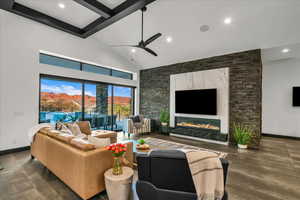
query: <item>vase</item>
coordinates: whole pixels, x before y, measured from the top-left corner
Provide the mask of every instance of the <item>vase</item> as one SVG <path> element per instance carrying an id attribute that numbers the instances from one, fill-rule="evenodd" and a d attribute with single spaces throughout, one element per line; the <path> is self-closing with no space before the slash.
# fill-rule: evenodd
<path id="1" fill-rule="evenodd" d="M 119 175 L 123 174 L 121 159 L 121 157 L 114 157 L 113 168 L 113 175 Z"/>
<path id="2" fill-rule="evenodd" d="M 246 145 L 238 144 L 238 148 L 243 149 L 247 149 L 248 146 Z"/>

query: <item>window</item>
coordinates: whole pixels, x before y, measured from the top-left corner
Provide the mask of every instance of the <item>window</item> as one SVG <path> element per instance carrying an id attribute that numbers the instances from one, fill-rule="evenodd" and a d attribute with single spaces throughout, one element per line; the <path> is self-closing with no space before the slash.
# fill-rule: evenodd
<path id="1" fill-rule="evenodd" d="M 67 68 L 72 69 L 79 70 L 81 69 L 81 65 L 80 62 L 78 62 L 62 58 L 48 55 L 44 54 L 40 54 L 40 63 L 51 65 Z"/>
<path id="2" fill-rule="evenodd" d="M 85 120 L 90 121 L 91 127 L 95 129 L 116 130 L 123 130 L 123 120 L 134 114 L 134 88 L 123 86 L 118 86 L 110 84 L 65 78 L 41 75 L 40 80 L 40 102 L 39 123 L 55 123 L 59 121 L 64 122 L 71 122 L 81 120 Z"/>
<path id="3" fill-rule="evenodd" d="M 61 67 L 78 70 L 88 72 L 100 74 L 105 75 L 112 76 L 125 79 L 133 80 L 133 75 L 132 73 L 115 70 L 108 68 L 90 64 L 80 62 L 55 56 L 49 55 L 42 53 L 40 53 L 40 63 L 45 64 Z"/>
<path id="4" fill-rule="evenodd" d="M 83 64 L 82 67 L 83 67 L 82 70 L 88 72 L 96 73 L 105 75 L 109 75 L 110 77 L 111 73 L 111 69 L 100 67 L 93 65 L 87 64 Z"/>
<path id="5" fill-rule="evenodd" d="M 126 79 L 132 80 L 133 78 L 131 73 L 124 72 L 116 70 L 112 70 L 112 76 Z"/>

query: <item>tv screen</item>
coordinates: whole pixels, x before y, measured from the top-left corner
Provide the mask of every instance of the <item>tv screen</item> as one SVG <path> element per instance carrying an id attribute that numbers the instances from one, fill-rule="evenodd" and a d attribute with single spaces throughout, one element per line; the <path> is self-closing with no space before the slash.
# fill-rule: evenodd
<path id="1" fill-rule="evenodd" d="M 189 114 L 194 114 L 213 115 L 217 115 L 217 89 L 203 89 L 201 90 L 192 90 L 176 91 L 175 94 L 175 111 L 176 113 Z"/>
<path id="2" fill-rule="evenodd" d="M 293 87 L 293 106 L 295 107 L 298 106 L 296 107 L 300 106 L 300 87 Z"/>

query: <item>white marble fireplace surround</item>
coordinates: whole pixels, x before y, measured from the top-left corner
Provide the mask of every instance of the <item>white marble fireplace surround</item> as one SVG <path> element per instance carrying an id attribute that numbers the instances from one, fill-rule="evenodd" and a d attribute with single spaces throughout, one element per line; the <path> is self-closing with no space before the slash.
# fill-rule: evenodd
<path id="1" fill-rule="evenodd" d="M 170 78 L 170 126 L 175 128 L 175 117 L 177 116 L 198 118 L 213 119 L 220 119 L 221 123 L 221 133 L 226 134 L 229 132 L 229 68 L 220 68 L 222 69 L 217 69 L 186 73 L 171 75 Z M 201 115 L 181 114 L 175 113 L 175 91 L 182 90 L 212 89 L 217 88 L 217 115 Z M 188 98 L 187 101 L 188 104 Z"/>

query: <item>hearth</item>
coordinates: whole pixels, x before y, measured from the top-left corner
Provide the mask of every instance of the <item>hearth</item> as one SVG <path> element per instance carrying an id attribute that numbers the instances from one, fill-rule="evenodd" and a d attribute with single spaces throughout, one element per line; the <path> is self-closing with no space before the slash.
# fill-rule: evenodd
<path id="1" fill-rule="evenodd" d="M 221 131 L 221 121 L 218 119 L 209 119 L 199 118 L 185 117 L 181 117 L 177 116 L 176 118 L 175 116 L 175 127 L 171 129 L 171 133 L 172 133 L 185 136 L 193 137 L 218 141 L 225 142 L 227 141 L 227 134 L 222 134 Z"/>

